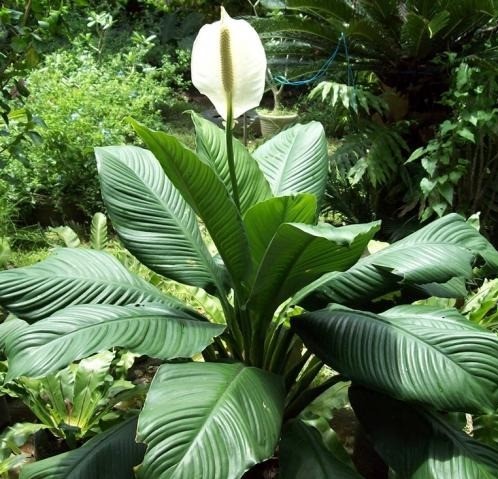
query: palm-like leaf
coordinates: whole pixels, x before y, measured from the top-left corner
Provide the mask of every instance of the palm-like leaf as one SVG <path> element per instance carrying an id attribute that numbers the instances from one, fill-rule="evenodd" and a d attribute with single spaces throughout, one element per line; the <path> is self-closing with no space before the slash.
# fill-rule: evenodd
<path id="1" fill-rule="evenodd" d="M 243 145 L 237 139 L 233 138 L 233 147 L 235 170 L 240 200 L 241 213 L 243 214 L 253 205 L 271 197 L 272 195 L 268 182 L 259 168 L 258 164 Z M 229 192 L 232 193 L 232 187 L 227 160 L 226 141 L 225 132 L 218 127 L 212 122 L 192 113 L 192 118 L 195 126 L 197 154 L 202 159 L 211 164 Z"/>
<path id="2" fill-rule="evenodd" d="M 438 479 L 442 478 L 461 479 L 494 479 L 498 470 L 498 450 L 480 443 L 464 433 L 453 429 L 441 415 L 393 399 L 389 397 L 363 388 L 353 387 L 350 391 L 351 403 L 359 420 L 372 440 L 376 449 L 383 458 L 400 477 L 414 479 Z"/>
<path id="3" fill-rule="evenodd" d="M 317 122 L 312 122 L 306 125 L 297 125 L 282 132 L 262 145 L 254 152 L 254 156 L 258 162 L 272 189 L 274 195 L 278 196 L 293 193 L 310 193 L 315 195 L 319 204 L 322 200 L 327 179 L 328 166 L 327 143 L 322 125 Z"/>
<path id="4" fill-rule="evenodd" d="M 224 330 L 224 326 L 202 321 L 183 312 L 160 305 L 122 306 L 105 305 L 79 305 L 64 309 L 30 326 L 8 335 L 6 349 L 9 362 L 8 380 L 23 376 L 40 376 L 57 370 L 73 361 L 86 357 L 101 350 L 119 346 L 137 354 L 143 354 L 163 359 L 189 357 L 203 350 L 212 340 Z"/>
<path id="5" fill-rule="evenodd" d="M 204 222 L 232 278 L 236 281 L 240 281 L 247 275 L 250 262 L 247 239 L 240 215 L 224 184 L 211 167 L 183 145 L 175 138 L 162 132 L 158 132 L 150 130 L 136 122 L 132 121 L 133 127 L 157 158 L 166 174 L 185 199 Z"/>
<path id="6" fill-rule="evenodd" d="M 202 239 L 195 214 L 177 190 L 165 175 L 159 163 L 150 151 L 130 146 L 97 148 L 96 153 L 102 187 L 102 193 L 114 226 L 126 248 L 143 263 L 154 271 L 167 277 L 186 284 L 207 288 L 213 281 L 221 289 L 221 275 Z"/>
<path id="7" fill-rule="evenodd" d="M 498 337 L 466 320 L 455 310 L 440 310 L 436 308 L 423 306 L 407 306 L 394 308 L 380 315 L 335 306 L 316 312 L 308 313 L 293 320 L 292 325 L 307 346 L 320 358 L 336 370 L 360 384 L 388 394 L 399 399 L 427 403 L 441 410 L 464 411 L 494 411 L 498 402 Z"/>
<path id="8" fill-rule="evenodd" d="M 134 479 L 133 467 L 140 463 L 143 457 L 145 448 L 134 441 L 137 422 L 136 418 L 132 418 L 91 439 L 78 449 L 55 456 L 26 466 L 22 469 L 21 478 L 26 479 L 130 479 Z"/>
<path id="9" fill-rule="evenodd" d="M 0 304 L 21 318 L 31 321 L 46 317 L 67 306 L 74 304 L 112 304 L 121 305 L 145 302 L 158 302 L 182 309 L 186 309 L 185 305 L 175 298 L 165 295 L 136 275 L 131 273 L 114 257 L 104 252 L 82 249 L 69 248 L 56 250 L 55 254 L 47 259 L 34 265 L 0 272 Z"/>
<path id="10" fill-rule="evenodd" d="M 146 443 L 148 447 L 144 461 L 138 472 L 138 477 L 160 479 L 174 478 L 237 479 L 252 465 L 271 456 L 278 440 L 283 408 L 283 387 L 279 378 L 262 370 L 245 366 L 241 364 L 191 363 L 163 365 L 156 373 L 139 420 L 137 439 Z"/>

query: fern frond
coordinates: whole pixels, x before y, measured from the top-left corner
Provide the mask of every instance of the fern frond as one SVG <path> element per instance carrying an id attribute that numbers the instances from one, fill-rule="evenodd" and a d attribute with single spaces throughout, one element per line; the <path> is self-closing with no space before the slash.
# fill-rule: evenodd
<path id="1" fill-rule="evenodd" d="M 387 184 L 395 178 L 404 162 L 408 147 L 406 143 L 399 133 L 392 128 L 370 122 L 368 125 L 364 125 L 360 132 L 347 135 L 331 157 L 339 172 L 346 175 L 352 185 L 359 183 L 365 174 L 373 187 Z"/>
<path id="2" fill-rule="evenodd" d="M 366 113 L 370 114 L 372 110 L 382 114 L 387 112 L 389 108 L 385 100 L 358 86 L 353 86 L 329 81 L 325 81 L 320 83 L 310 92 L 309 97 L 314 98 L 321 94 L 321 100 L 325 102 L 328 99 L 332 108 L 341 105 L 347 110 L 353 110 L 357 115 L 360 108 Z"/>

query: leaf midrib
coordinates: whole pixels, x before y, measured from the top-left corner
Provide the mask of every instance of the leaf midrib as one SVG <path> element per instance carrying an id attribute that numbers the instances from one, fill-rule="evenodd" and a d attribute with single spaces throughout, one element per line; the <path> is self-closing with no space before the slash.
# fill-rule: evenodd
<path id="1" fill-rule="evenodd" d="M 32 279 L 32 276 L 39 276 L 46 280 L 45 283 L 53 283 L 53 282 L 61 279 L 66 280 L 71 280 L 71 282 L 80 282 L 89 283 L 98 287 L 102 285 L 107 286 L 114 286 L 122 289 L 139 292 L 143 294 L 148 294 L 153 295 L 162 300 L 171 299 L 159 290 L 152 289 L 148 283 L 139 284 L 119 282 L 116 280 L 110 280 L 73 275 L 70 276 L 53 273 L 48 279 L 46 274 L 41 274 L 44 272 L 36 270 L 36 274 L 33 274 L 23 272 L 23 275 L 27 275 L 28 279 Z M 137 281 L 141 281 L 141 278 L 132 277 L 133 280 Z M 32 272 L 35 270 L 29 270 Z M 93 290 L 96 288 L 90 288 Z M 174 300 L 177 298 L 171 298 Z"/>
<path id="2" fill-rule="evenodd" d="M 169 208 L 167 201 L 162 199 L 158 193 L 142 180 L 128 164 L 112 158 L 112 160 L 120 163 L 120 166 L 125 166 L 139 181 L 149 193 L 164 209 L 169 215 L 173 223 L 183 235 L 187 239 L 187 243 L 191 245 L 199 258 L 201 259 L 203 264 L 207 267 L 209 272 L 211 272 L 211 276 L 215 281 L 218 291 L 223 294 L 223 287 L 219 277 L 219 272 L 202 239 L 198 241 L 201 237 L 197 221 L 195 221 L 195 214 L 178 190 L 178 194 L 183 202 L 183 209 L 191 211 L 194 218 L 194 222 L 197 227 L 190 230 L 180 221 L 179 216 L 173 213 L 173 209 Z M 175 188 L 172 182 L 167 177 L 163 171 L 165 178 L 163 186 L 166 186 L 166 190 Z M 194 238 L 194 231 L 198 233 L 197 238 Z M 170 188 L 167 188 L 169 182 Z"/>
<path id="3" fill-rule="evenodd" d="M 176 473 L 189 454 L 192 449 L 199 441 L 204 432 L 212 421 L 215 416 L 217 411 L 221 408 L 222 402 L 225 396 L 227 396 L 230 391 L 237 386 L 237 379 L 244 373 L 249 369 L 246 366 L 240 365 L 239 370 L 232 378 L 229 385 L 225 388 L 223 392 L 218 398 L 211 409 L 209 414 L 206 419 L 201 425 L 198 429 L 194 437 L 194 440 L 189 443 L 183 455 L 182 459 L 173 466 L 174 474 Z"/>
<path id="4" fill-rule="evenodd" d="M 209 323 L 204 323 L 195 320 L 173 315 L 163 316 L 153 313 L 148 314 L 142 311 L 141 314 L 133 315 L 133 311 L 126 311 L 127 316 L 119 316 L 113 319 L 107 318 L 96 323 L 88 324 L 68 332 L 64 332 L 62 336 L 59 335 L 40 345 L 33 345 L 28 348 L 19 348 L 11 357 L 11 361 L 14 362 L 17 356 L 24 353 L 28 350 L 35 350 L 38 354 L 46 348 L 50 350 L 56 345 L 62 342 L 63 344 L 70 339 L 86 332 L 94 328 L 101 328 L 104 326 L 115 325 L 117 322 L 117 327 L 122 327 L 122 323 L 133 321 L 158 320 L 166 323 L 170 320 L 188 322 L 207 325 Z M 33 331 L 28 328 L 20 331 L 20 336 L 32 335 Z M 77 323 L 78 319 L 77 317 L 73 323 Z M 122 305 L 118 308 L 125 308 Z"/>
<path id="5" fill-rule="evenodd" d="M 288 173 L 289 168 L 291 163 L 289 159 L 296 146 L 297 139 L 301 132 L 291 138 L 291 142 L 290 146 L 287 151 L 287 153 L 285 157 L 285 161 L 280 161 L 280 167 L 277 173 L 277 181 L 275 185 L 275 190 L 274 194 L 277 195 L 283 193 L 282 187 L 284 176 L 284 174 Z"/>
<path id="6" fill-rule="evenodd" d="M 375 315 L 373 318 L 371 315 L 356 311 L 353 313 L 367 319 L 375 321 L 379 321 L 384 324 L 384 328 L 388 326 L 393 328 L 403 335 L 412 338 L 414 342 L 419 343 L 425 346 L 425 348 L 437 351 L 437 353 L 445 358 L 456 366 L 464 371 L 468 375 L 475 379 L 475 375 L 471 373 L 461 364 L 456 361 L 453 357 L 446 354 L 441 351 L 438 347 L 427 342 L 418 336 L 414 334 L 410 333 L 410 331 L 402 327 L 394 322 L 390 322 L 387 318 L 380 315 Z M 349 314 L 351 313 L 346 310 L 342 310 L 343 313 L 344 311 Z"/>

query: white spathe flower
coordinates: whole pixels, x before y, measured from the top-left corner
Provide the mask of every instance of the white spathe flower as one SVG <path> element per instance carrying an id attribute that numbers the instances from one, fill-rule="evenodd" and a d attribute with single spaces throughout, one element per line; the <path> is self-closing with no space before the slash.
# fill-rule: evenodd
<path id="1" fill-rule="evenodd" d="M 221 20 L 204 26 L 200 29 L 193 46 L 191 64 L 192 83 L 200 92 L 208 97 L 222 118 L 227 121 L 228 112 L 231 104 L 233 119 L 237 118 L 247 111 L 258 106 L 263 95 L 265 85 L 266 57 L 264 49 L 258 34 L 248 22 L 231 18 L 221 6 Z"/>

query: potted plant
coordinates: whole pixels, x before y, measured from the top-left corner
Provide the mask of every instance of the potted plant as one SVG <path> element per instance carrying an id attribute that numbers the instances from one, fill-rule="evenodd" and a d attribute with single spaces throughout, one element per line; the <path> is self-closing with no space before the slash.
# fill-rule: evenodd
<path id="1" fill-rule="evenodd" d="M 298 116 L 297 112 L 284 108 L 282 104 L 282 95 L 284 90 L 285 84 L 284 82 L 279 82 L 277 78 L 273 75 L 270 68 L 267 67 L 266 82 L 273 95 L 273 110 L 263 109 L 258 109 L 258 114 L 260 122 L 261 133 L 263 137 L 267 138 L 272 136 L 287 126 L 293 123 L 297 120 Z M 287 74 L 287 70 L 286 68 L 285 74 Z"/>

